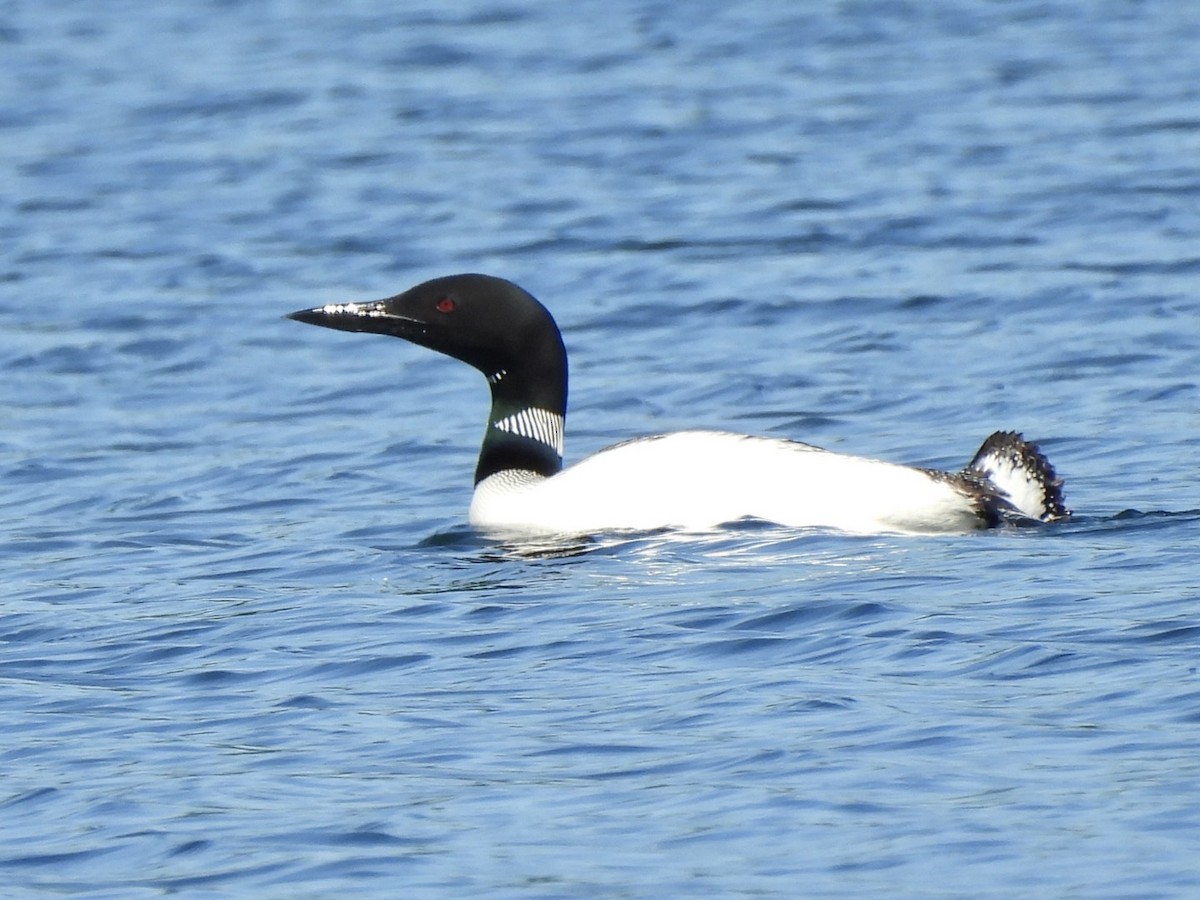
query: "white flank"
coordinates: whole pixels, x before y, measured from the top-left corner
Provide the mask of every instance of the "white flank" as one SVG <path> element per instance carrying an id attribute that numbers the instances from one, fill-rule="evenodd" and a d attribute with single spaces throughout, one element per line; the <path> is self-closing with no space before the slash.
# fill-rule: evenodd
<path id="1" fill-rule="evenodd" d="M 615 529 L 645 530 L 666 527 L 701 530 L 749 517 L 794 527 L 821 527 L 861 533 L 908 533 L 963 532 L 985 526 L 970 499 L 950 484 L 919 469 L 826 451 L 796 442 L 711 431 L 690 431 L 625 442 L 600 452 L 548 479 L 526 472 L 502 472 L 478 484 L 469 513 L 472 524 L 490 529 L 540 533 L 582 534 Z"/>

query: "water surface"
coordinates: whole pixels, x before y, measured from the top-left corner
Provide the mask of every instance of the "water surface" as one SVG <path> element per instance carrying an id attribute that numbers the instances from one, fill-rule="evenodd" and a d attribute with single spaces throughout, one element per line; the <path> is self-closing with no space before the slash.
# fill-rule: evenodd
<path id="1" fill-rule="evenodd" d="M 1200 230 L 1200 28 L 1185 3 L 906 3 L 515 3 L 98 5 L 58 0 L 0 7 L 0 309 L 2 540 L 0 870 L 20 895 L 403 896 L 1183 896 L 1197 891 L 1200 700 L 1196 571 Z M 1040 442 L 1063 476 L 1076 519 L 1060 527 L 947 538 L 853 537 L 742 524 L 707 536 L 638 535 L 533 549 L 490 541 L 464 526 L 487 390 L 475 371 L 397 341 L 302 328 L 282 314 L 327 302 L 388 296 L 428 276 L 486 271 L 521 282 L 556 312 L 573 359 L 569 459 L 635 434 L 699 425 L 755 431 L 915 464 L 960 467 L 992 429 L 1013 428 Z"/>

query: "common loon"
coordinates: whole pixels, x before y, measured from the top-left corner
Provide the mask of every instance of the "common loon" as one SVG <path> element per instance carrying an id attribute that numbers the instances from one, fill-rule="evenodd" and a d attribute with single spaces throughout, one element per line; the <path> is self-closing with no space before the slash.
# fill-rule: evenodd
<path id="1" fill-rule="evenodd" d="M 393 335 L 467 362 L 485 374 L 493 399 L 475 475 L 469 523 L 486 530 L 544 534 L 585 534 L 611 530 L 708 529 L 746 517 L 787 526 L 828 528 L 857 533 L 954 533 L 995 526 L 1009 519 L 1050 521 L 1069 517 L 1054 469 L 1035 445 L 1013 432 L 992 433 L 962 472 L 953 473 L 907 466 L 828 451 L 796 441 L 715 431 L 687 431 L 637 438 L 613 445 L 564 470 L 562 461 L 567 394 L 567 360 L 561 334 L 551 314 L 534 297 L 512 282 L 479 273 L 435 278 L 385 300 L 336 304 L 291 313 L 290 318 L 339 330 Z"/>

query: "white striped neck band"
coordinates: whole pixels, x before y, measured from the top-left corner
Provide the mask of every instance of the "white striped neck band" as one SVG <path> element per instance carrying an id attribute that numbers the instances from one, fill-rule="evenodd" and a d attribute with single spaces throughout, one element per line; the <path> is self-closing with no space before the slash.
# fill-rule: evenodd
<path id="1" fill-rule="evenodd" d="M 536 440 L 554 449 L 561 458 L 564 451 L 564 419 L 560 414 L 539 408 L 529 408 L 496 421 L 492 424 L 498 430 Z"/>

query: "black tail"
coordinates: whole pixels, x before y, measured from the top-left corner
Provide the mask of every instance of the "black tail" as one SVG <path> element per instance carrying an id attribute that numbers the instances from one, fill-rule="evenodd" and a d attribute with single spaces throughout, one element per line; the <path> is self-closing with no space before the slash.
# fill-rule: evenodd
<path id="1" fill-rule="evenodd" d="M 983 443 L 966 469 L 965 474 L 982 477 L 992 486 L 1022 515 L 1048 522 L 1069 517 L 1071 512 L 1065 507 L 1062 490 L 1062 479 L 1058 478 L 1053 467 L 1035 444 L 1025 441 L 1020 433 L 1013 432 L 995 432 Z"/>

